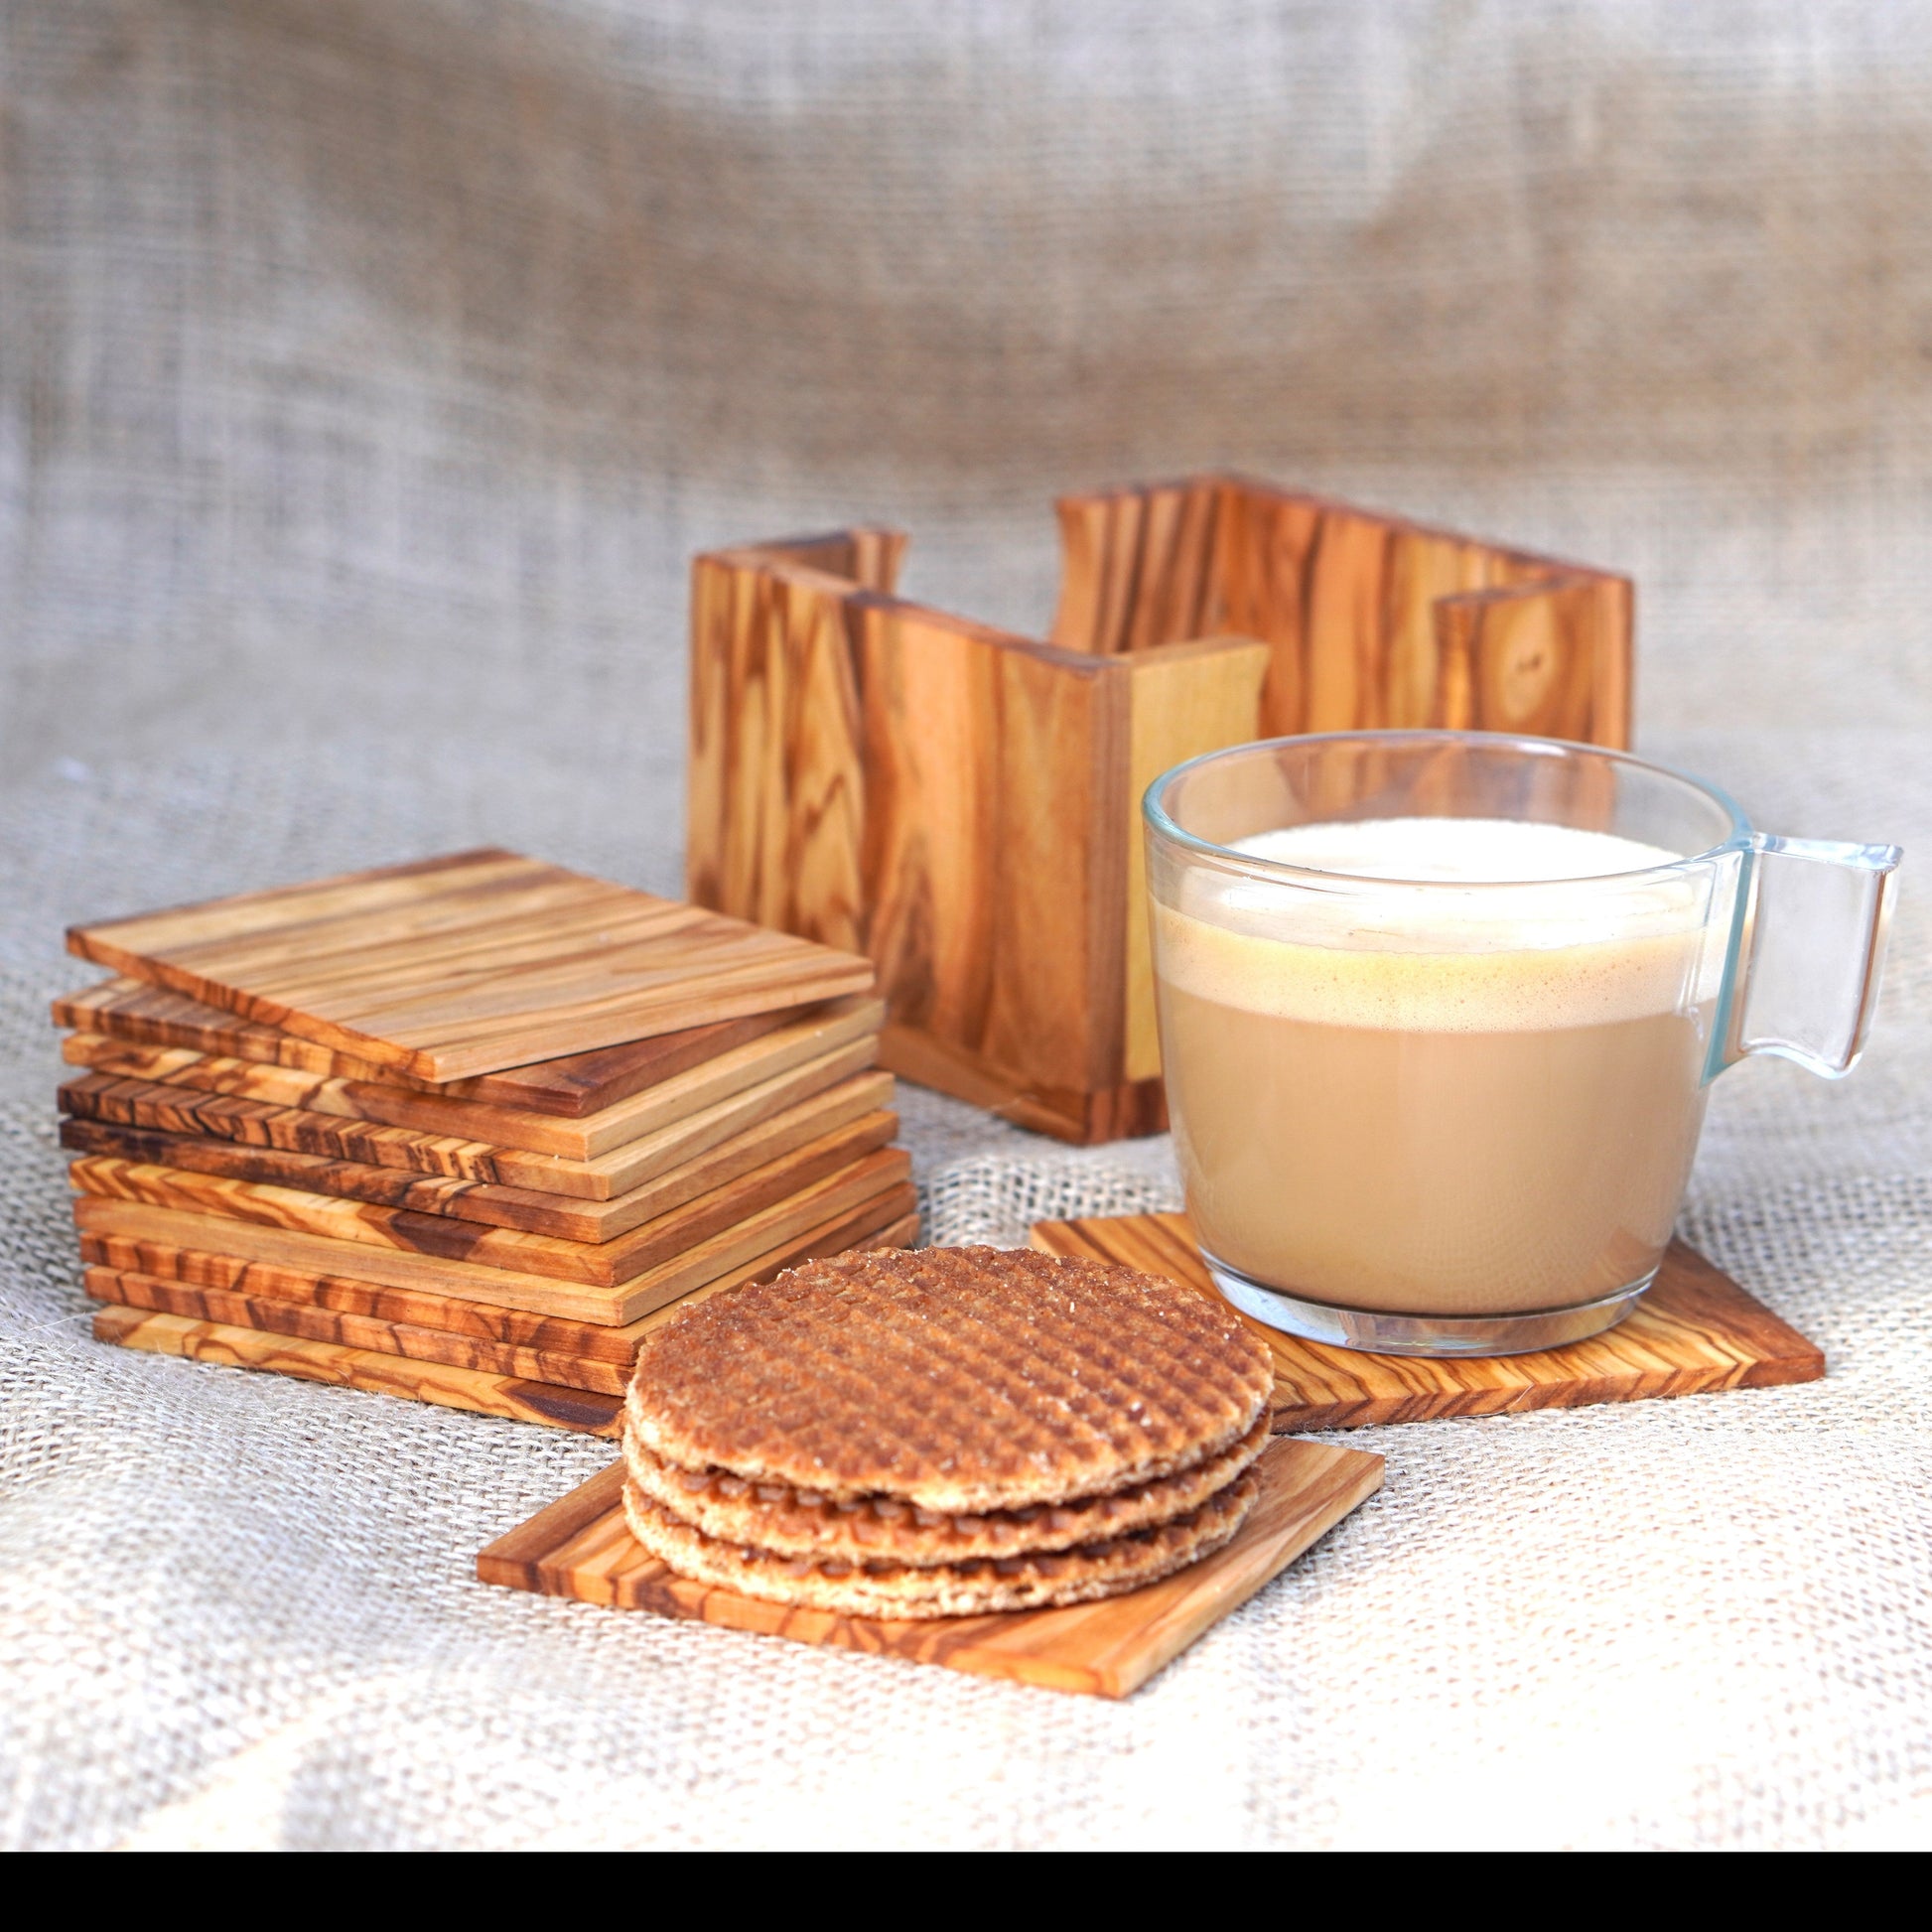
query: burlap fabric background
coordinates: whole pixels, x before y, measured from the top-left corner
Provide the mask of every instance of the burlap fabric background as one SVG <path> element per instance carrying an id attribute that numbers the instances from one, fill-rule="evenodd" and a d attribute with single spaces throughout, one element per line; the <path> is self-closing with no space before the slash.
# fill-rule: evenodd
<path id="1" fill-rule="evenodd" d="M 663 891 L 678 883 L 684 560 L 695 547 L 874 515 L 912 528 L 911 593 L 1027 626 L 1050 609 L 1055 490 L 1223 462 L 1635 570 L 1641 586 L 1640 745 L 1725 781 L 1773 829 L 1927 844 L 1932 822 L 1927 532 L 1932 516 L 1932 8 L 1844 4 L 987 4 L 966 8 L 637 0 L 0 0 L 0 572 L 5 1253 L 0 1284 L 0 1834 L 36 1845 L 1808 1845 L 1925 1840 L 1932 1817 L 1932 1461 L 1924 1395 L 1932 1361 L 1932 937 L 1910 875 L 1873 1054 L 1843 1087 L 1753 1064 L 1721 1085 L 1687 1222 L 1695 1239 L 1831 1351 L 1832 1377 L 1808 1389 L 1379 1432 L 1387 1491 L 1134 1701 L 1114 1707 L 485 1589 L 470 1580 L 475 1549 L 609 1458 L 597 1444 L 405 1404 L 106 1350 L 89 1341 L 55 1141 L 49 996 L 84 977 L 59 949 L 65 921 L 496 839 Z M 1164 1143 L 1071 1153 L 912 1092 L 904 1109 L 935 1239 L 1019 1241 L 1033 1215 L 1173 1202 Z"/>

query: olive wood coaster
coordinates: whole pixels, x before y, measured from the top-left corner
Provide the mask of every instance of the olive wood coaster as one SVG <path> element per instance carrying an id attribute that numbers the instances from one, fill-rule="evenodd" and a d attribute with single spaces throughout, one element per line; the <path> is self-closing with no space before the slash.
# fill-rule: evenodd
<path id="1" fill-rule="evenodd" d="M 63 1122 L 61 1143 L 71 1152 L 263 1183 L 583 1242 L 607 1243 L 864 1117 L 889 1110 L 894 1088 L 892 1075 L 871 1071 L 829 1088 L 610 1200 L 588 1200 L 480 1179 L 428 1174 L 319 1155 L 82 1118 Z"/>
<path id="2" fill-rule="evenodd" d="M 767 1250 L 907 1180 L 910 1158 L 900 1149 L 881 1149 L 615 1288 L 435 1255 L 339 1239 L 294 1228 L 129 1198 L 82 1193 L 73 1202 L 74 1222 L 83 1234 L 115 1235 L 306 1272 L 614 1327 L 631 1322 Z"/>
<path id="3" fill-rule="evenodd" d="M 294 1374 L 475 1408 L 473 1374 L 486 1384 L 491 1404 L 535 1402 L 539 1411 L 522 1419 L 603 1430 L 611 1412 L 577 1402 L 583 1394 L 621 1398 L 644 1335 L 692 1304 L 753 1281 L 763 1280 L 814 1255 L 908 1245 L 917 1235 L 917 1215 L 908 1213 L 861 1232 L 849 1228 L 853 1216 L 762 1258 L 621 1329 L 590 1332 L 623 1339 L 626 1351 L 619 1360 L 585 1356 L 344 1311 L 105 1267 L 89 1267 L 82 1281 L 89 1297 L 111 1306 L 95 1316 L 95 1337 L 138 1348 Z M 142 1316 L 168 1317 L 147 1328 Z M 484 1405 L 490 1413 L 512 1413 L 505 1407 Z M 364 1358 L 372 1354 L 381 1360 L 373 1370 Z"/>
<path id="4" fill-rule="evenodd" d="M 1202 476 L 1062 500 L 1063 589 L 1049 640 L 1033 639 L 896 596 L 903 535 L 876 528 L 770 542 L 698 556 L 693 569 L 686 883 L 692 900 L 874 958 L 891 1013 L 882 1059 L 892 1069 L 1069 1140 L 1092 1142 L 1157 1131 L 1165 1122 L 1144 898 L 1139 802 L 1153 777 L 1193 755 L 1273 735 L 1388 727 L 1451 727 L 1625 746 L 1630 732 L 1633 592 L 1626 578 L 1238 477 Z"/>
<path id="5" fill-rule="evenodd" d="M 135 1043 L 188 1048 L 204 1053 L 306 1070 L 346 1079 L 391 1082 L 444 1096 L 572 1117 L 593 1113 L 727 1052 L 802 1016 L 794 1010 L 768 1012 L 445 1083 L 429 1082 L 396 1067 L 379 1065 L 199 1001 L 165 987 L 119 978 L 56 999 L 52 1011 L 55 1025 Z"/>
<path id="6" fill-rule="evenodd" d="M 635 1544 L 620 1504 L 623 1467 L 617 1463 L 488 1546 L 476 1561 L 483 1583 L 836 1647 L 871 1652 L 1052 1689 L 1118 1698 L 1131 1694 L 1220 1619 L 1254 1594 L 1382 1484 L 1383 1459 L 1357 1450 L 1287 1441 L 1274 1444 L 1256 1464 L 1262 1495 L 1237 1537 L 1222 1550 L 1158 1583 L 1121 1596 L 1059 1608 L 916 1621 L 852 1617 L 752 1599 L 679 1578 Z"/>
<path id="7" fill-rule="evenodd" d="M 910 1182 L 901 1182 L 801 1232 L 624 1325 L 606 1325 L 195 1249 L 123 1233 L 87 1230 L 79 1238 L 86 1291 L 98 1300 L 393 1352 L 423 1352 L 406 1344 L 420 1332 L 446 1337 L 451 1344 L 486 1344 L 556 1363 L 573 1362 L 625 1376 L 643 1337 L 680 1309 L 807 1260 L 863 1248 L 908 1246 L 916 1233 L 916 1195 Z M 464 1367 L 484 1365 L 459 1353 L 435 1357 Z M 386 1330 L 404 1331 L 394 1345 L 381 1338 Z M 540 1379 L 572 1379 L 545 1373 Z"/>
<path id="8" fill-rule="evenodd" d="M 1670 1246 L 1656 1282 L 1622 1322 L 1602 1334 L 1553 1350 L 1497 1357 L 1449 1359 L 1382 1356 L 1304 1340 L 1249 1320 L 1276 1355 L 1275 1432 L 1302 1432 L 1606 1403 L 1813 1381 L 1826 1374 L 1824 1354 L 1689 1246 L 1678 1240 Z M 1031 1245 L 1045 1252 L 1116 1262 L 1215 1293 L 1184 1214 L 1163 1213 L 1038 1222 L 1032 1228 Z"/>
<path id="9" fill-rule="evenodd" d="M 69 929 L 68 948 L 126 977 L 152 982 L 377 1064 L 440 1083 L 869 990 L 870 962 L 847 952 L 495 849 L 484 849 Z"/>
<path id="10" fill-rule="evenodd" d="M 444 1098 L 438 1093 L 199 1052 L 192 1048 L 143 1044 L 96 1034 L 70 1035 L 63 1044 L 64 1058 L 112 1079 L 164 1085 L 179 1092 L 178 1106 L 193 1105 L 190 1090 L 235 1103 L 325 1115 L 354 1123 L 375 1124 L 494 1150 L 512 1149 L 586 1166 L 588 1185 L 558 1188 L 603 1197 L 647 1177 L 655 1163 L 667 1165 L 875 1060 L 884 1007 L 874 999 L 856 998 L 827 1005 L 593 1114 L 568 1120 L 530 1109 Z M 514 1183 L 533 1185 L 526 1173 Z"/>
<path id="11" fill-rule="evenodd" d="M 349 1315 L 292 1303 L 227 1294 L 143 1275 L 103 1269 L 87 1269 L 82 1280 L 88 1297 L 121 1312 L 105 1327 L 96 1319 L 96 1338 L 123 1341 L 126 1313 L 165 1315 L 190 1325 L 180 1330 L 165 1327 L 156 1332 L 186 1334 L 206 1328 L 223 1336 L 242 1330 L 272 1339 L 364 1352 L 492 1376 L 504 1376 L 610 1396 L 622 1396 L 631 1372 L 631 1364 L 568 1356 L 425 1328 Z M 167 1348 L 158 1352 L 191 1353 L 189 1348 Z M 273 1362 L 242 1362 L 243 1366 L 274 1366 Z"/>
<path id="12" fill-rule="evenodd" d="M 262 1222 L 342 1240 L 611 1288 L 618 1287 L 886 1145 L 897 1131 L 897 1115 L 881 1111 L 867 1114 L 608 1240 L 594 1242 L 497 1227 L 446 1214 L 386 1206 L 270 1183 L 248 1181 L 104 1156 L 83 1155 L 69 1166 L 69 1181 L 79 1191 Z"/>
<path id="13" fill-rule="evenodd" d="M 429 1402 L 441 1406 L 610 1437 L 621 1430 L 622 1397 L 411 1358 L 129 1308 L 111 1307 L 99 1309 L 93 1319 L 94 1338 L 123 1347 L 230 1367 L 263 1370 L 299 1379 Z"/>

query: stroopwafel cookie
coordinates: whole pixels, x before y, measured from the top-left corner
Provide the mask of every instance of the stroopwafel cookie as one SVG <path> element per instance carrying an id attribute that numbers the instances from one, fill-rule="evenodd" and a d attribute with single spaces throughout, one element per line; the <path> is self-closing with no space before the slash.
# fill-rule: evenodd
<path id="1" fill-rule="evenodd" d="M 1269 1418 L 1264 1414 L 1238 1442 L 1192 1468 L 1110 1493 L 1066 1502 L 972 1514 L 932 1511 L 887 1494 L 842 1501 L 785 1484 L 752 1482 L 723 1469 L 684 1470 L 664 1461 L 627 1427 L 623 1444 L 630 1487 L 666 1515 L 717 1541 L 737 1547 L 753 1546 L 778 1557 L 936 1567 L 1002 1558 L 1014 1553 L 1050 1554 L 1139 1533 L 1186 1515 L 1235 1480 L 1269 1444 Z"/>
<path id="2" fill-rule="evenodd" d="M 1070 1502 L 1155 1482 L 1202 1464 L 1244 1439 L 1266 1411 L 1273 1381 L 1269 1350 L 1224 1304 L 1195 1290 L 1119 1266 L 1023 1251 L 972 1248 L 840 1256 L 707 1302 L 666 1325 L 638 1356 L 625 1433 L 670 1465 L 806 1490 L 839 1503 L 887 1495 L 931 1512 L 976 1514 Z"/>
<path id="3" fill-rule="evenodd" d="M 713 1538 L 672 1516 L 626 1481 L 622 1499 L 627 1525 L 640 1545 L 683 1577 L 752 1597 L 844 1614 L 906 1619 L 969 1615 L 1076 1603 L 1118 1594 L 1158 1581 L 1222 1548 L 1236 1535 L 1259 1494 L 1255 1476 L 1245 1472 L 1189 1514 L 1142 1532 L 1065 1552 L 1015 1555 L 966 1563 L 919 1567 L 882 1562 L 854 1565 L 830 1558 L 793 1558 Z"/>

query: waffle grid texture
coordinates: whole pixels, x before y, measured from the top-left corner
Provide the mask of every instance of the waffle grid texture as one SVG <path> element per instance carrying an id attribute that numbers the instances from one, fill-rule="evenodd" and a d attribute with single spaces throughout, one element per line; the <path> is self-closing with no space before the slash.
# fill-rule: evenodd
<path id="1" fill-rule="evenodd" d="M 837 1257 L 701 1305 L 659 1330 L 639 1357 L 625 1405 L 626 1429 L 665 1459 L 695 1471 L 717 1466 L 753 1480 L 789 1483 L 845 1500 L 885 1492 L 933 1511 L 1006 1510 L 1098 1495 L 1188 1469 L 1242 1438 L 1264 1411 L 1274 1381 L 1269 1351 L 1226 1306 L 1127 1268 L 985 1247 Z"/>
<path id="2" fill-rule="evenodd" d="M 1921 324 L 1932 305 L 1932 19 L 1914 6 L 1268 0 L 923 8 L 636 0 L 0 0 L 0 1841 L 38 1845 L 1819 1846 L 1932 1841 L 1932 899 L 1917 872 L 1932 844 L 1932 372 Z M 1725 784 L 1770 831 L 1902 842 L 1909 859 L 1868 1061 L 1838 1086 L 1757 1061 L 1717 1083 L 1683 1232 L 1829 1353 L 1830 1377 L 1806 1388 L 1373 1431 L 1386 1488 L 1137 1696 L 1117 1706 L 478 1587 L 476 1551 L 611 1461 L 606 1443 L 93 1345 L 62 1181 L 48 1002 L 88 978 L 59 947 L 67 923 L 495 842 L 659 893 L 679 890 L 686 568 L 695 549 L 876 516 L 910 529 L 909 594 L 1030 629 L 1052 609 L 1053 492 L 1222 463 L 1634 573 L 1639 587 L 1638 749 Z M 1177 1205 L 1165 1141 L 1072 1152 L 902 1088 L 930 1239 L 1018 1244 L 1032 1219 Z"/>

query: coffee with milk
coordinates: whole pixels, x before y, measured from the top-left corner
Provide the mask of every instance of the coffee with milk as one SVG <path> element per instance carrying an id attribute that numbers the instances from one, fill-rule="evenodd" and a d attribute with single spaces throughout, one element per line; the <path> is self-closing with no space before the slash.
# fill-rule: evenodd
<path id="1" fill-rule="evenodd" d="M 1705 901 L 1664 875 L 1640 916 L 1603 920 L 1601 891 L 1577 883 L 1673 864 L 1681 855 L 1600 832 L 1506 819 L 1392 818 L 1300 825 L 1233 841 L 1228 850 L 1298 868 L 1315 889 L 1284 915 L 1278 896 L 1223 886 L 1209 918 L 1158 901 L 1152 909 L 1164 1060 L 1189 1207 L 1203 1248 L 1227 1268 L 1308 1300 L 1357 1310 L 1480 1316 L 1578 1306 L 1643 1281 L 1659 1265 L 1686 1182 L 1703 1115 L 1707 1053 L 1723 967 L 1709 958 Z M 1397 916 L 1386 895 L 1320 894 L 1320 874 L 1418 883 Z"/>

